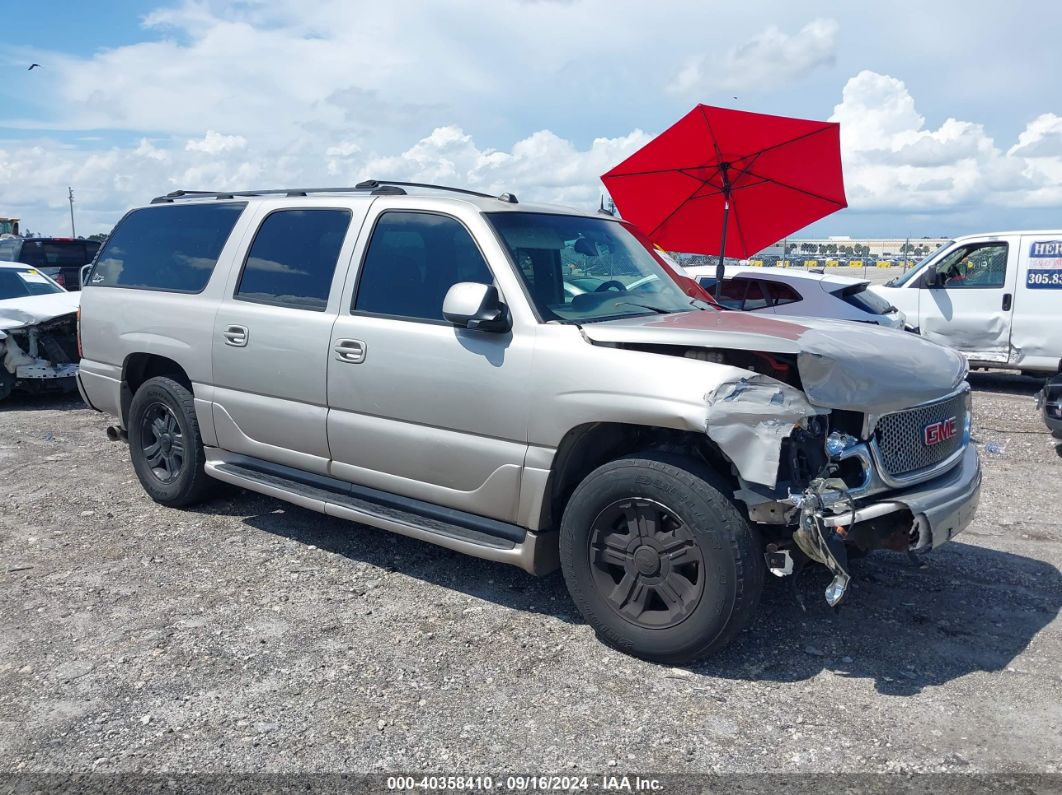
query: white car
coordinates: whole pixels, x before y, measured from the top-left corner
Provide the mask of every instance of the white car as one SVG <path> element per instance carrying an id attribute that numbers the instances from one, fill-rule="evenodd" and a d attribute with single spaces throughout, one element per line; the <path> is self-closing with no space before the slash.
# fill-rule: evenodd
<path id="1" fill-rule="evenodd" d="M 871 282 L 837 275 L 789 269 L 726 266 L 719 303 L 731 309 L 782 315 L 838 319 L 877 324 L 886 327 L 904 329 L 906 321 L 905 315 L 880 296 L 868 290 Z M 711 294 L 715 296 L 716 266 L 684 267 L 684 272 L 695 280 Z"/>
<path id="2" fill-rule="evenodd" d="M 67 291 L 53 280 L 35 268 L 26 264 L 0 261 L 0 401 L 16 389 L 31 392 L 56 391 L 70 391 L 76 388 L 75 380 L 78 364 L 75 314 L 78 308 L 80 293 Z"/>

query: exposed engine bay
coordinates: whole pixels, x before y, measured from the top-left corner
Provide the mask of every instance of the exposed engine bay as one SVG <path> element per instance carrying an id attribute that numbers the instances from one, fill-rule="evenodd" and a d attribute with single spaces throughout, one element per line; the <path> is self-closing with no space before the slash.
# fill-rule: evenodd
<path id="1" fill-rule="evenodd" d="M 13 327 L 9 322 L 0 327 L 0 399 L 6 398 L 15 390 L 36 393 L 50 391 L 68 392 L 75 389 L 78 366 L 76 315 L 69 313 L 35 323 Z"/>

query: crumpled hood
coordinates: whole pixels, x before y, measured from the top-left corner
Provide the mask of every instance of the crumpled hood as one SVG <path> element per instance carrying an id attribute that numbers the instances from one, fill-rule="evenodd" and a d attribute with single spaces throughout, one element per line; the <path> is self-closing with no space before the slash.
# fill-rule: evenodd
<path id="1" fill-rule="evenodd" d="M 795 355 L 803 389 L 809 401 L 817 406 L 881 414 L 936 399 L 955 390 L 965 377 L 967 366 L 963 355 L 908 332 L 855 322 L 802 317 L 772 316 L 733 311 L 704 311 L 646 316 L 582 325 L 582 332 L 591 342 L 641 344 L 757 351 Z"/>
<path id="2" fill-rule="evenodd" d="M 10 299 L 0 300 L 0 340 L 5 337 L 4 330 L 13 329 L 34 325 L 58 317 L 76 312 L 79 305 L 80 292 L 62 292 L 50 294 Z"/>

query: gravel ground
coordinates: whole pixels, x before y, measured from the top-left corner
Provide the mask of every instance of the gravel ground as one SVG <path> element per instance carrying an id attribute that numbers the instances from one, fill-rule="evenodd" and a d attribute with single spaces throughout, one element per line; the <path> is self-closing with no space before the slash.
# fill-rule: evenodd
<path id="1" fill-rule="evenodd" d="M 468 771 L 583 772 L 876 771 L 1059 772 L 1062 767 L 1062 576 L 1062 463 L 1034 410 L 1035 382 L 1013 376 L 974 374 L 976 431 L 986 475 L 979 516 L 971 528 L 918 569 L 903 555 L 882 552 L 855 563 L 856 581 L 847 604 L 835 613 L 821 600 L 825 571 L 805 574 L 799 584 L 808 609 L 802 612 L 786 582 L 771 577 L 755 624 L 721 655 L 688 669 L 661 668 L 604 648 L 579 618 L 558 575 L 543 579 L 376 530 L 349 524 L 249 493 L 230 493 L 194 511 L 173 511 L 150 503 L 134 478 L 125 445 L 105 440 L 107 419 L 70 398 L 12 399 L 0 405 L 0 771 Z"/>

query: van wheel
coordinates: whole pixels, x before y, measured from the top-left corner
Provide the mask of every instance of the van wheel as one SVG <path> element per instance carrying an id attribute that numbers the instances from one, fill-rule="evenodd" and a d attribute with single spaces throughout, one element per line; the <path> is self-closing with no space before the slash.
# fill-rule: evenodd
<path id="1" fill-rule="evenodd" d="M 564 511 L 560 533 L 560 553 L 565 582 L 578 609 L 603 641 L 627 653 L 653 661 L 678 665 L 721 650 L 750 621 L 762 590 L 765 568 L 758 535 L 727 496 L 726 483 L 709 467 L 693 459 L 664 453 L 646 452 L 605 464 L 592 472 L 577 487 Z"/>
<path id="2" fill-rule="evenodd" d="M 183 507 L 199 502 L 208 496 L 214 482 L 204 471 L 205 454 L 194 410 L 193 396 L 187 387 L 167 376 L 148 379 L 136 392 L 130 405 L 128 433 L 131 461 L 143 488 L 154 501 L 170 507 Z"/>

